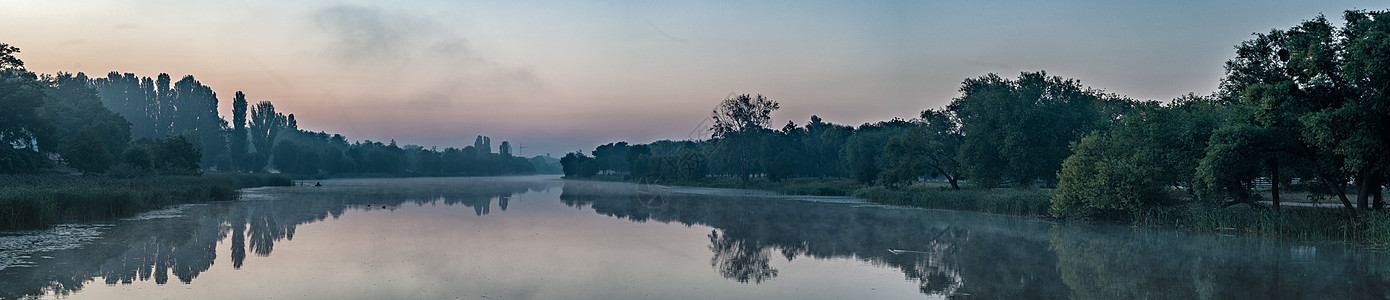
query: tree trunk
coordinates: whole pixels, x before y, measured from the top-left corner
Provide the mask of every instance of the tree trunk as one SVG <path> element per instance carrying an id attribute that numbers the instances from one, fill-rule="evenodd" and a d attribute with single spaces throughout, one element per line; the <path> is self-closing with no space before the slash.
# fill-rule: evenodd
<path id="1" fill-rule="evenodd" d="M 1372 190 L 1369 186 L 1375 182 L 1370 172 L 1364 171 L 1357 176 L 1355 185 L 1358 187 L 1357 196 L 1357 209 L 1364 211 L 1369 210 L 1369 197 Z"/>
<path id="2" fill-rule="evenodd" d="M 959 187 L 957 178 L 953 176 L 946 175 L 945 177 L 947 178 L 953 190 L 957 190 L 961 189 Z"/>
<path id="3" fill-rule="evenodd" d="M 1381 190 L 1384 182 L 1384 178 L 1380 171 L 1381 170 L 1375 170 L 1367 179 L 1364 183 L 1358 183 L 1359 187 L 1358 194 L 1367 194 L 1367 197 L 1373 199 L 1371 206 L 1367 209 L 1378 210 L 1384 206 L 1381 197 Z M 1365 190 L 1364 192 L 1360 191 Z"/>
<path id="4" fill-rule="evenodd" d="M 1342 184 L 1337 182 L 1332 181 L 1330 176 L 1322 175 L 1317 176 L 1324 182 L 1330 193 L 1335 193 L 1343 205 L 1347 212 L 1349 219 L 1355 219 L 1357 215 L 1355 207 L 1345 195 L 1345 191 Z"/>

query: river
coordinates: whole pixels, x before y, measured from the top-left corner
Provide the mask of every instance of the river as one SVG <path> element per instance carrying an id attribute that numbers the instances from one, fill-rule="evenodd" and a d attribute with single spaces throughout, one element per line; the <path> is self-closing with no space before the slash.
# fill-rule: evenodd
<path id="1" fill-rule="evenodd" d="M 1255 238 L 1084 224 L 1061 224 L 1037 218 L 879 206 L 848 198 L 782 196 L 753 191 L 678 188 L 617 183 L 563 180 L 553 176 L 365 179 L 324 180 L 323 185 L 245 189 L 241 201 L 179 206 L 117 221 L 62 225 L 49 230 L 0 233 L 0 300 L 27 297 L 82 299 L 864 299 L 1382 299 L 1390 297 L 1390 255 L 1342 243 Z"/>

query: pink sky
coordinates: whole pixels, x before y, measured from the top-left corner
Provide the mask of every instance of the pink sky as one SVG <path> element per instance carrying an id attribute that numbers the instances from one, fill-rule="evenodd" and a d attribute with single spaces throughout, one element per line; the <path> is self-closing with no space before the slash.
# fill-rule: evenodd
<path id="1" fill-rule="evenodd" d="M 802 125 L 813 113 L 831 122 L 854 125 L 897 117 L 908 118 L 951 101 L 961 80 L 994 72 L 1009 78 L 1033 69 L 1082 80 L 1083 84 L 1140 99 L 1166 100 L 1191 92 L 1206 94 L 1215 90 L 1234 46 L 1256 32 L 1288 27 L 1322 12 L 1335 20 L 1345 8 L 1386 9 L 1379 1 L 1266 2 L 1190 1 L 1132 4 L 1103 1 L 938 3 L 932 2 L 728 2 L 455 2 L 409 2 L 389 5 L 372 2 L 300 1 L 171 2 L 157 1 L 0 1 L 0 42 L 19 47 L 29 69 L 40 73 L 84 72 L 97 77 L 113 70 L 146 76 L 190 74 L 219 93 L 226 116 L 233 92 L 244 91 L 252 101 L 272 100 L 280 111 L 296 114 L 301 128 L 343 134 L 354 140 L 396 140 L 400 143 L 444 147 L 470 145 L 477 134 L 518 144 L 522 155 L 561 154 L 619 140 L 642 143 L 660 139 L 705 138 L 700 126 L 716 103 L 730 93 L 761 93 L 783 104 L 773 118 L 777 127 L 792 119 Z"/>

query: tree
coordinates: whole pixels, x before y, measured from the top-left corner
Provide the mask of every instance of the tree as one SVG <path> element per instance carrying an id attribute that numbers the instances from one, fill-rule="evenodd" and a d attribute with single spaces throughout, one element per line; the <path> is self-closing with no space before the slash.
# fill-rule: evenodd
<path id="1" fill-rule="evenodd" d="M 1390 18 L 1385 11 L 1348 11 L 1344 14 L 1345 26 L 1338 29 L 1324 17 L 1319 16 L 1286 30 L 1271 30 L 1237 46 L 1237 57 L 1226 63 L 1227 75 L 1221 86 L 1230 103 L 1249 113 L 1227 125 L 1242 130 L 1227 130 L 1233 132 L 1258 132 L 1253 150 L 1272 158 L 1259 163 L 1267 164 L 1267 173 L 1273 175 L 1284 174 L 1283 167 L 1291 165 L 1312 176 L 1341 201 L 1349 217 L 1355 218 L 1357 209 L 1369 209 L 1368 199 L 1379 193 L 1390 165 L 1390 159 L 1385 150 L 1390 148 L 1390 121 L 1383 117 L 1390 114 L 1386 91 L 1390 83 L 1390 59 Z M 1239 181 L 1242 173 L 1217 168 L 1208 172 L 1208 181 Z M 1345 194 L 1345 181 L 1354 180 L 1358 192 L 1355 206 Z M 1212 167 L 1227 166 L 1241 171 L 1252 167 L 1212 163 Z M 1229 147 L 1213 142 L 1212 147 Z"/>
<path id="2" fill-rule="evenodd" d="M 317 175 L 319 172 L 319 157 L 315 152 L 307 150 L 303 147 L 296 143 L 288 140 L 282 140 L 276 144 L 274 151 L 274 162 L 277 168 L 282 172 L 286 173 L 310 175 Z"/>
<path id="3" fill-rule="evenodd" d="M 273 104 L 269 101 L 261 101 L 252 108 L 249 128 L 251 137 L 257 152 L 268 156 L 272 151 L 273 143 L 281 129 L 287 127 L 287 119 L 282 113 L 277 113 Z"/>
<path id="4" fill-rule="evenodd" d="M 801 141 L 804 155 L 803 164 L 803 174 L 815 176 L 821 178 L 828 176 L 846 176 L 843 156 L 846 143 L 854 131 L 853 127 L 823 122 L 818 116 L 813 115 L 805 128 L 806 133 Z"/>
<path id="5" fill-rule="evenodd" d="M 559 160 L 564 174 L 567 177 L 583 178 L 592 177 L 597 174 L 598 168 L 593 158 L 587 156 L 579 152 L 573 152 L 567 154 Z"/>
<path id="6" fill-rule="evenodd" d="M 1110 118 L 1104 115 L 1106 102 L 1114 100 L 1098 91 L 1084 87 L 1076 80 L 1047 75 L 1044 71 L 1024 72 L 1015 80 L 1004 79 L 995 74 L 965 80 L 961 88 L 962 96 L 954 100 L 947 108 L 959 117 L 964 138 L 958 158 L 964 168 L 962 173 L 981 186 L 990 187 L 1005 183 L 1028 185 L 1038 180 L 1048 183 L 1054 182 L 1062 161 L 1070 154 L 1068 144 L 1079 139 L 1083 134 L 1105 126 Z"/>
<path id="7" fill-rule="evenodd" d="M 845 165 L 851 176 L 861 183 L 872 183 L 879 178 L 880 173 L 889 166 L 890 162 L 885 154 L 885 149 L 890 139 L 900 134 L 912 124 L 904 120 L 895 118 L 893 120 L 861 125 L 848 140 L 845 147 Z"/>
<path id="8" fill-rule="evenodd" d="M 491 153 L 492 150 L 490 144 L 490 137 L 482 136 L 480 135 L 475 138 L 475 141 L 473 147 L 479 151 L 479 155 Z"/>
<path id="9" fill-rule="evenodd" d="M 890 187 L 899 187 L 911 182 L 922 176 L 937 177 L 944 177 L 953 189 L 959 190 L 959 173 L 960 165 L 956 159 L 961 144 L 964 138 L 959 129 L 958 122 L 951 112 L 943 110 L 926 110 L 921 113 L 921 119 L 913 126 L 889 141 L 885 148 L 890 167 L 879 175 L 881 182 Z"/>
<path id="10" fill-rule="evenodd" d="M 176 134 L 174 130 L 174 121 L 176 114 L 176 109 L 174 103 L 174 91 L 170 88 L 171 78 L 167 73 L 160 73 L 154 82 L 153 99 L 151 115 L 154 122 L 154 136 L 161 137 Z"/>
<path id="11" fill-rule="evenodd" d="M 75 144 L 78 133 L 84 130 L 91 130 L 104 147 L 99 149 L 107 154 L 90 154 L 95 156 L 113 157 L 121 152 L 130 140 L 130 123 L 103 105 L 89 78 L 82 73 L 74 74 L 60 73 L 44 81 L 50 86 L 46 89 L 44 105 L 39 108 L 39 115 L 48 127 L 47 134 L 39 135 L 40 146 L 47 151 L 69 155 L 76 154 L 67 146 Z"/>
<path id="12" fill-rule="evenodd" d="M 600 172 L 606 171 L 620 173 L 626 173 L 630 171 L 628 156 L 630 150 L 627 142 L 618 142 L 598 146 L 595 150 L 591 151 L 597 167 Z"/>
<path id="13" fill-rule="evenodd" d="M 1213 131 L 1224 119 L 1224 110 L 1209 98 L 1188 95 L 1177 99 L 1166 106 L 1154 101 L 1129 103 L 1123 115 L 1111 128 L 1094 131 L 1072 146 L 1072 155 L 1065 160 L 1059 173 L 1059 184 L 1053 194 L 1052 213 L 1057 217 L 1080 218 L 1098 217 L 1125 218 L 1133 213 L 1174 202 L 1169 196 L 1169 191 L 1197 185 L 1200 192 L 1211 184 L 1197 180 L 1196 170 L 1202 169 L 1201 162 L 1208 149 L 1208 139 L 1222 140 L 1231 136 L 1220 132 L 1213 138 Z"/>
<path id="14" fill-rule="evenodd" d="M 136 141 L 121 154 L 122 161 L 135 167 L 163 174 L 185 175 L 190 174 L 198 174 L 200 169 L 199 162 L 202 155 L 184 136 L 172 136 L 167 138 L 141 139 Z"/>
<path id="15" fill-rule="evenodd" d="M 721 169 L 729 174 L 739 176 L 745 183 L 753 175 L 763 170 L 759 161 L 761 136 L 773 133 L 767 127 L 771 121 L 770 114 L 779 108 L 779 104 L 760 95 L 754 97 L 747 94 L 742 94 L 722 101 L 710 114 L 714 122 L 710 129 L 715 146 L 713 159 Z"/>
<path id="16" fill-rule="evenodd" d="M 763 164 L 763 169 L 768 179 L 775 182 L 785 178 L 797 176 L 797 164 L 804 159 L 801 146 L 801 140 L 805 135 L 805 130 L 789 120 L 787 124 L 779 131 L 762 135 L 761 154 L 760 160 Z"/>
<path id="17" fill-rule="evenodd" d="M 1052 201 L 1052 212 L 1054 216 L 1071 218 L 1131 212 L 1149 207 L 1166 199 L 1162 185 L 1151 175 L 1160 172 L 1153 153 L 1149 151 L 1126 151 L 1128 144 L 1113 138 L 1102 132 L 1094 132 L 1083 137 L 1073 148 L 1073 154 L 1066 159 L 1058 176 L 1060 181 Z"/>
<path id="18" fill-rule="evenodd" d="M 172 102 L 171 111 L 160 111 L 164 116 L 171 118 L 169 135 L 188 135 L 203 155 L 202 161 L 211 162 L 218 156 L 225 154 L 227 147 L 227 141 L 223 134 L 228 124 L 217 113 L 218 100 L 215 92 L 209 87 L 202 84 L 191 75 L 186 75 L 175 83 L 168 99 Z"/>
<path id="19" fill-rule="evenodd" d="M 232 129 L 229 135 L 230 146 L 229 147 L 232 164 L 240 168 L 241 162 L 244 158 L 248 150 L 248 133 L 246 128 L 248 103 L 244 93 L 238 90 L 235 94 L 232 111 L 233 116 Z"/>
<path id="20" fill-rule="evenodd" d="M 505 157 L 511 157 L 512 155 L 512 148 L 509 142 L 507 141 L 503 141 L 499 146 L 498 151 L 499 149 L 499 154 Z"/>
<path id="21" fill-rule="evenodd" d="M 66 151 L 63 156 L 69 166 L 87 173 L 100 173 L 106 171 L 111 165 L 113 161 L 113 156 L 108 150 L 94 129 L 88 127 L 78 132 L 76 136 L 70 139 L 70 144 L 66 147 Z"/>
<path id="22" fill-rule="evenodd" d="M 8 149 L 0 159 L 15 162 L 11 166 L 20 167 L 19 161 L 31 161 L 27 158 L 37 154 L 34 148 L 36 138 L 45 133 L 46 128 L 37 111 L 44 101 L 44 89 L 35 74 L 24 69 L 23 61 L 13 55 L 20 50 L 7 44 L 0 44 L 0 92 L 0 113 L 0 148 Z M 24 162 L 23 166 L 31 165 Z"/>

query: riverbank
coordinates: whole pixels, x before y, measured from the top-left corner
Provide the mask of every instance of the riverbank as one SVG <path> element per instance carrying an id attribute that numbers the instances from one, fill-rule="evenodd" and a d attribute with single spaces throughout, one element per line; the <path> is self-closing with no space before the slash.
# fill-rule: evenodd
<path id="1" fill-rule="evenodd" d="M 48 175 L 0 175 L 0 230 L 44 228 L 61 222 L 105 220 L 132 216 L 140 212 L 162 208 L 170 205 L 216 201 L 228 201 L 237 199 L 240 188 L 264 186 L 286 186 L 294 184 L 290 178 L 276 175 L 256 174 L 209 174 L 200 176 L 159 176 L 122 179 L 90 176 Z"/>
<path id="2" fill-rule="evenodd" d="M 1366 212 L 1357 220 L 1349 220 L 1340 208 L 1285 206 L 1278 210 L 1241 206 L 1225 207 L 1188 202 L 1136 213 L 1118 219 L 1100 220 L 1068 220 L 1068 222 L 1092 222 L 1113 223 L 1140 228 L 1165 229 L 1212 233 L 1220 235 L 1237 235 L 1316 240 L 1330 240 L 1360 243 L 1377 249 L 1390 249 L 1390 212 Z M 776 182 L 756 177 L 747 182 L 731 177 L 725 177 L 693 182 L 667 182 L 661 184 L 677 186 L 762 190 L 792 195 L 845 196 L 862 199 L 873 203 L 923 208 L 982 212 L 1036 217 L 1057 220 L 1050 213 L 1051 189 L 1017 189 L 1013 188 L 981 189 L 967 187 L 954 191 L 944 184 L 921 183 L 897 190 L 860 184 L 852 180 L 842 179 L 794 178 Z M 591 179 L 605 181 L 623 181 L 617 176 L 597 176 Z"/>

